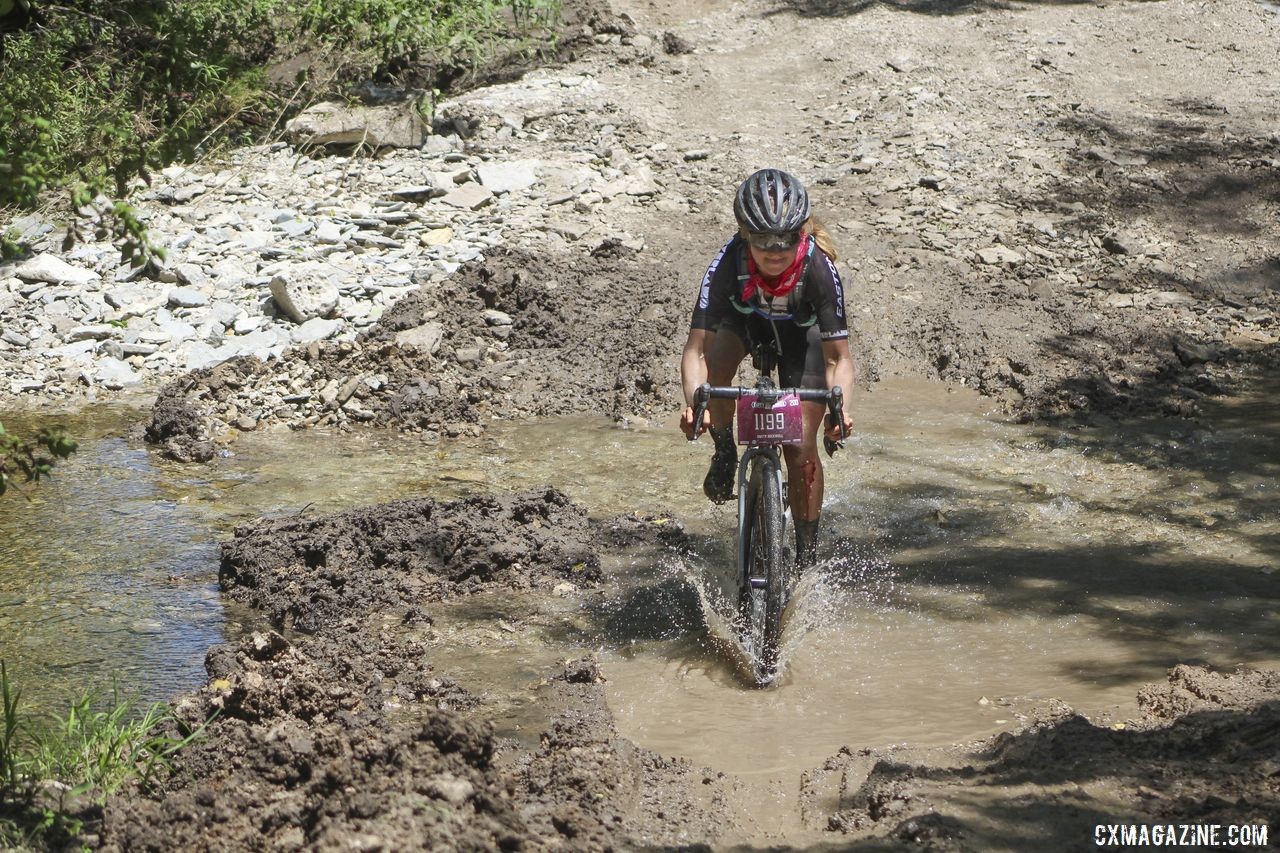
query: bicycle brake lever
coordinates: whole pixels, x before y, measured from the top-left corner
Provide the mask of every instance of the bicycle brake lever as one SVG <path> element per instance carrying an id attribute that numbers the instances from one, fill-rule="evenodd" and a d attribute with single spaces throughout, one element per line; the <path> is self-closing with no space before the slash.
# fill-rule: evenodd
<path id="1" fill-rule="evenodd" d="M 707 382 L 695 389 L 694 404 L 694 414 L 692 434 L 688 441 L 696 441 L 703 431 L 702 423 L 710 398 L 710 386 Z"/>
<path id="2" fill-rule="evenodd" d="M 843 424 L 843 393 L 841 387 L 836 386 L 831 389 L 828 404 L 829 411 L 826 416 L 826 423 L 827 427 L 839 426 L 841 437 L 839 441 L 833 440 L 824 435 L 823 439 L 825 451 L 829 457 L 833 456 L 836 450 L 843 448 L 844 444 L 843 440 L 846 436 Z"/>

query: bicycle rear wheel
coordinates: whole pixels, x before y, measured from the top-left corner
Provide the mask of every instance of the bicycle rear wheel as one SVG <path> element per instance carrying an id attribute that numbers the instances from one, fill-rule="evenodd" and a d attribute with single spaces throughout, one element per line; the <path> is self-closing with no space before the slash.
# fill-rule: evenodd
<path id="1" fill-rule="evenodd" d="M 776 676 L 784 599 L 785 568 L 783 543 L 784 525 L 779 473 L 776 460 L 761 456 L 753 464 L 748 483 L 747 503 L 745 517 L 749 528 L 743 542 L 747 548 L 744 561 L 745 572 L 739 600 L 739 614 L 743 631 L 744 645 L 752 657 L 755 678 L 758 684 L 768 684 Z"/>

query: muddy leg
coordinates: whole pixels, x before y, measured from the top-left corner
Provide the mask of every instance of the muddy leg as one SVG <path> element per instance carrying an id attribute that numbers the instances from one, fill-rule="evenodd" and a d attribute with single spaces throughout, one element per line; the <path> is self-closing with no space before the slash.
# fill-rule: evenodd
<path id="1" fill-rule="evenodd" d="M 798 446 L 784 447 L 784 455 L 788 472 L 789 502 L 796 534 L 796 549 L 797 567 L 802 569 L 816 562 L 816 533 L 821 510 L 824 491 L 823 468 L 817 446 L 818 433 L 825 413 L 825 407 L 819 403 L 804 403 L 804 442 Z"/>

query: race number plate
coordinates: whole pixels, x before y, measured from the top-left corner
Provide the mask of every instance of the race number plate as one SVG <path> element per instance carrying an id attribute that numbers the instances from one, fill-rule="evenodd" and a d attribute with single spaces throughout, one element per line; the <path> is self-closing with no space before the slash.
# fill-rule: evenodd
<path id="1" fill-rule="evenodd" d="M 737 405 L 738 443 L 744 445 L 797 445 L 803 442 L 803 425 L 802 408 L 798 396 L 791 394 L 780 397 L 771 405 L 754 394 L 747 394 L 740 398 Z"/>

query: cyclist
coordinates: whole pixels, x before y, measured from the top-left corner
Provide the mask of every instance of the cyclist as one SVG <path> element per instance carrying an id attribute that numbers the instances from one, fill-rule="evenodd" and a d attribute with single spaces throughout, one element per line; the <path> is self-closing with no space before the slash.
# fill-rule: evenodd
<path id="1" fill-rule="evenodd" d="M 730 385 L 743 358 L 757 345 L 772 348 L 778 355 L 779 387 L 852 389 L 853 375 L 841 280 L 835 266 L 837 254 L 830 236 L 812 215 L 806 189 L 796 177 L 774 168 L 754 172 L 738 188 L 733 206 L 739 229 L 718 253 L 703 278 L 682 356 L 681 371 L 685 403 L 680 426 L 688 439 L 708 428 L 716 447 L 703 487 L 708 497 L 719 504 L 732 498 L 738 456 L 733 434 L 733 401 L 713 399 L 701 424 L 694 425 L 694 391 L 703 383 Z M 797 567 L 802 569 L 814 564 L 824 481 L 817 437 L 826 410 L 822 403 L 804 402 L 804 444 L 783 448 L 796 541 Z M 846 434 L 852 427 L 846 396 L 846 410 L 842 414 Z M 830 425 L 825 432 L 830 439 L 840 439 L 837 425 Z"/>

